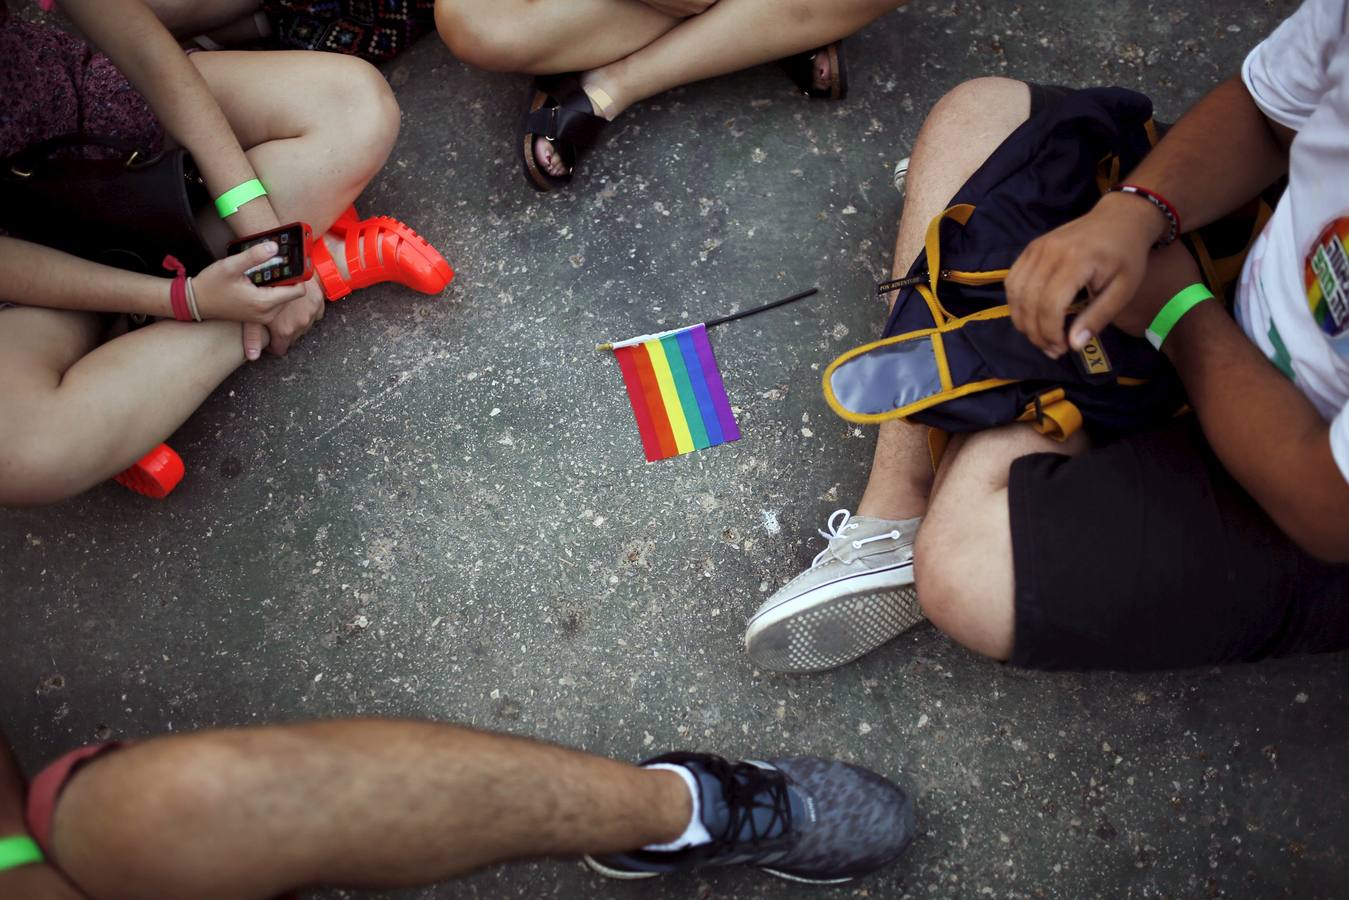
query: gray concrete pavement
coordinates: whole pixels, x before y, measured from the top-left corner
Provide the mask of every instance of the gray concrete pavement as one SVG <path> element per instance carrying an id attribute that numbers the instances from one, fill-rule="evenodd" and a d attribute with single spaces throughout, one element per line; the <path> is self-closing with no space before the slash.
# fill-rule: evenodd
<path id="1" fill-rule="evenodd" d="M 917 797 L 922 834 L 900 866 L 849 888 L 814 892 L 739 870 L 632 886 L 607 884 L 571 861 L 518 866 L 395 897 L 1331 897 L 1349 894 L 1346 691 L 1349 657 L 1342 655 L 1164 675 L 1040 675 L 1006 670 L 974 658 L 925 625 L 852 667 L 819 677 L 775 677 L 754 670 L 739 647 L 744 620 L 766 595 L 810 561 L 823 518 L 857 498 L 874 437 L 833 417 L 819 393 L 822 366 L 880 329 L 883 311 L 869 287 L 888 268 L 900 200 L 888 181 L 933 101 L 964 78 L 993 73 L 1064 84 L 1116 83 L 1148 90 L 1171 120 L 1224 76 L 1292 2 L 969 3 L 943 1 L 902 9 L 850 41 L 853 95 L 841 105 L 806 101 L 770 66 L 672 92 L 626 114 L 570 192 L 541 198 L 524 185 L 509 146 L 524 80 L 466 70 L 430 39 L 386 69 L 404 109 L 404 134 L 362 208 L 403 216 L 445 252 L 460 274 L 441 300 L 378 288 L 341 302 L 287 360 L 255 364 L 231 379 L 173 440 L 190 473 L 171 501 L 156 505 L 109 486 L 53 509 L 0 513 L 0 591 L 6 611 L 0 648 L 0 720 L 28 769 L 84 741 L 206 726 L 343 714 L 421 715 L 538 736 L 630 760 L 672 748 L 834 754 L 889 774 Z M 654 465 L 645 464 L 617 369 L 592 343 L 712 316 L 818 283 L 820 297 L 718 331 L 713 339 L 745 436 L 740 443 Z"/>

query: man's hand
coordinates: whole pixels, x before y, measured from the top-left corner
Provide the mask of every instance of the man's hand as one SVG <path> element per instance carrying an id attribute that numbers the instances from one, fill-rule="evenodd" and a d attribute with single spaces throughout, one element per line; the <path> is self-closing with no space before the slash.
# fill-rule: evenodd
<path id="1" fill-rule="evenodd" d="M 298 339 L 306 333 L 326 312 L 326 302 L 316 277 L 304 284 L 305 294 L 287 304 L 269 324 L 270 343 L 267 347 L 268 351 L 278 356 L 284 356 Z"/>
<path id="2" fill-rule="evenodd" d="M 642 0 L 649 6 L 669 16 L 676 18 L 685 18 L 703 13 L 713 5 L 717 0 Z"/>
<path id="3" fill-rule="evenodd" d="M 1138 291 L 1148 267 L 1150 247 L 1165 234 L 1168 223 L 1164 215 L 1145 199 L 1115 192 L 1102 198 L 1091 212 L 1029 243 L 1012 268 L 1005 283 L 1013 324 L 1047 355 L 1057 358 L 1070 348 L 1079 349 L 1124 310 Z M 1074 319 L 1069 337 L 1066 322 L 1068 310 L 1084 288 L 1091 298 L 1086 308 Z"/>
<path id="4" fill-rule="evenodd" d="M 1132 298 L 1112 321 L 1116 327 L 1134 336 L 1142 336 L 1160 311 L 1172 297 L 1184 289 L 1202 280 L 1203 276 L 1192 256 L 1179 241 L 1168 246 L 1151 252 L 1147 258 L 1146 273 L 1142 282 Z"/>

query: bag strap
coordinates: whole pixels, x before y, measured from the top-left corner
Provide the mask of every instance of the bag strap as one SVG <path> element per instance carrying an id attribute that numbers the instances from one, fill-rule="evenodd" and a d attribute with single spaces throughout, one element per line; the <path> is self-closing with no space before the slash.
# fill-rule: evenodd
<path id="1" fill-rule="evenodd" d="M 1083 416 L 1078 407 L 1067 399 L 1063 388 L 1059 387 L 1041 393 L 1030 403 L 1016 421 L 1029 423 L 1037 432 L 1062 443 L 1083 426 Z"/>
<path id="2" fill-rule="evenodd" d="M 13 155 L 6 160 L 6 165 L 14 174 L 22 176 L 30 175 L 37 164 L 48 159 L 56 152 L 69 148 L 95 146 L 115 150 L 124 155 L 128 166 L 142 150 L 131 143 L 111 136 L 70 133 L 42 141 Z"/>

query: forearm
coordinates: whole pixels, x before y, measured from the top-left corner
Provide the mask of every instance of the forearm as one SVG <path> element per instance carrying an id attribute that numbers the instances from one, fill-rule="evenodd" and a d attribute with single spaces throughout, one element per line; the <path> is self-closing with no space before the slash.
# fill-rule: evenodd
<path id="1" fill-rule="evenodd" d="M 47 247 L 15 239 L 0 236 L 0 299 L 29 306 L 101 312 L 119 312 L 161 317 L 173 317 L 168 279 L 134 273 L 88 261 Z"/>
<path id="2" fill-rule="evenodd" d="M 1210 445 L 1229 472 L 1293 541 L 1314 556 L 1333 561 L 1349 561 L 1349 534 L 1342 526 L 1349 509 L 1349 487 L 1331 455 L 1328 424 L 1295 385 L 1276 370 L 1217 303 L 1205 302 L 1194 308 L 1171 332 L 1164 347 L 1183 381 Z"/>
<path id="3" fill-rule="evenodd" d="M 46 247 L 7 237 L 0 238 L 0 299 L 26 306 L 45 306 L 50 309 L 77 309 L 101 313 L 133 313 L 151 316 L 174 317 L 169 294 L 169 279 L 153 277 L 98 264 Z"/>
<path id="4" fill-rule="evenodd" d="M 107 54 L 152 107 L 168 134 L 191 153 L 213 197 L 257 176 L 229 123 L 200 73 L 142 0 L 63 0 L 62 7 L 94 44 Z M 227 221 L 238 236 L 274 228 L 280 224 L 266 197 L 247 203 Z"/>
<path id="5" fill-rule="evenodd" d="M 1165 195 L 1176 207 L 1186 232 L 1214 221 L 1251 200 L 1287 170 L 1287 132 L 1270 122 L 1257 106 L 1238 75 L 1217 86 L 1177 122 L 1158 145 L 1126 180 Z M 1146 202 L 1125 197 L 1126 202 Z"/>

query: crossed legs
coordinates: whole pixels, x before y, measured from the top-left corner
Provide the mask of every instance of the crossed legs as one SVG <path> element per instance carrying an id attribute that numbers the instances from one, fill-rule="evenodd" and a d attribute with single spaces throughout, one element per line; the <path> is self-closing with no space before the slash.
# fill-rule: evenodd
<path id="1" fill-rule="evenodd" d="M 611 120 L 631 105 L 672 88 L 815 49 L 847 36 L 900 4 L 903 0 L 829 0 L 823 3 L 783 2 L 779 0 L 717 0 L 705 12 L 687 17 L 672 17 L 639 0 L 437 0 L 436 17 L 439 34 L 456 56 L 479 68 L 536 74 L 579 72 L 597 114 Z M 534 150 L 540 164 L 557 176 L 565 169 L 541 137 Z M 817 71 L 817 80 L 827 80 L 829 73 Z M 827 59 L 816 59 L 817 67 L 828 67 Z"/>
<path id="2" fill-rule="evenodd" d="M 240 324 L 228 322 L 186 323 L 162 321 L 101 344 L 102 321 L 93 314 L 34 308 L 0 309 L 0 489 L 0 504 L 49 503 L 72 496 L 125 469 L 179 427 L 221 381 L 244 361 Z M 193 55 L 261 178 L 270 186 L 272 202 L 282 221 L 305 220 L 322 234 L 381 167 L 398 133 L 398 110 L 386 83 L 375 69 L 358 60 L 332 55 L 292 53 L 218 53 Z M 294 89 L 277 93 L 275 84 L 289 84 Z"/>

